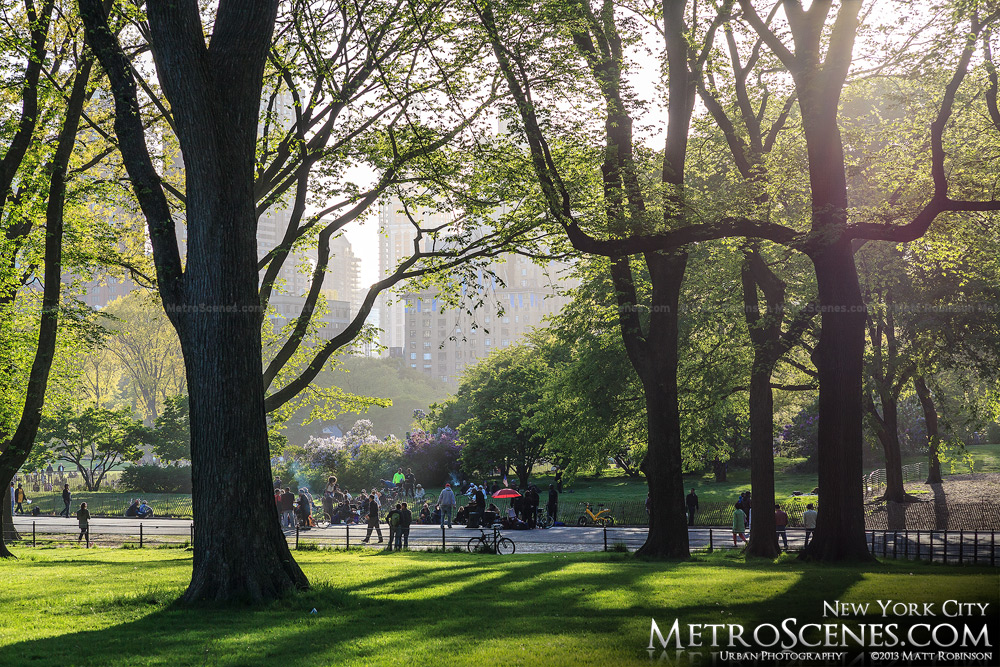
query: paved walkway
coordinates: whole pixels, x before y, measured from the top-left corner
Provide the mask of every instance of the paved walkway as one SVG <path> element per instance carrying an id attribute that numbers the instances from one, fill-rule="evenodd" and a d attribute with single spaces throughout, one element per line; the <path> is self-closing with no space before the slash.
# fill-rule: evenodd
<path id="1" fill-rule="evenodd" d="M 138 542 L 141 523 L 144 542 L 151 544 L 182 541 L 190 538 L 192 522 L 188 520 L 166 519 L 141 520 L 119 517 L 91 519 L 91 537 L 99 543 Z M 503 535 L 515 541 L 517 553 L 540 553 L 602 551 L 606 545 L 603 528 L 573 526 L 517 531 L 503 531 Z M 964 535 L 954 532 L 947 534 L 947 552 L 949 561 L 971 561 L 978 554 L 977 562 L 984 564 L 1000 563 L 1000 554 L 990 533 L 973 534 L 967 530 Z M 384 547 L 373 533 L 371 544 L 361 545 L 367 531 L 364 525 L 336 525 L 300 531 L 298 537 L 300 544 L 333 547 L 357 546 Z M 457 525 L 444 531 L 444 542 L 440 526 L 412 525 L 409 538 L 410 547 L 416 549 L 466 547 L 470 538 L 478 537 L 481 531 Z M 903 558 L 906 553 L 915 558 L 919 547 L 921 559 L 927 559 L 930 547 L 928 531 L 895 533 L 876 532 L 875 554 Z M 75 538 L 79 531 L 76 518 L 15 516 L 14 525 L 30 540 L 33 524 L 37 540 Z M 731 530 L 722 526 L 689 528 L 689 542 L 692 550 L 709 547 L 733 549 Z M 633 552 L 646 540 L 647 528 L 614 528 L 607 529 L 608 548 L 622 542 Z M 804 546 L 804 529 L 789 529 L 789 550 L 796 551 Z M 943 533 L 934 532 L 934 560 L 943 561 L 945 550 Z M 295 529 L 285 529 L 285 534 L 291 546 L 296 542 Z M 384 538 L 388 538 L 388 526 L 381 526 Z"/>

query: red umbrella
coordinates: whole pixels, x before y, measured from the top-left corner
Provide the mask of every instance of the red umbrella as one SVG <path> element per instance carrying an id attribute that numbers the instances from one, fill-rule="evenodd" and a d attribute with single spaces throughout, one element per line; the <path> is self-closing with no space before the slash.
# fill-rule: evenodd
<path id="1" fill-rule="evenodd" d="M 499 499 L 508 498 L 521 497 L 521 494 L 517 491 L 513 489 L 509 488 L 505 488 L 499 490 L 493 494 L 492 493 L 492 498 Z"/>

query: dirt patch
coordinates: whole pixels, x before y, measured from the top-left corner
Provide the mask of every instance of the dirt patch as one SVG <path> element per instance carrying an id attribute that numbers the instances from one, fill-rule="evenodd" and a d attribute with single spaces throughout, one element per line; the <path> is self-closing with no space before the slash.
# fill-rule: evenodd
<path id="1" fill-rule="evenodd" d="M 909 530 L 1000 530 L 1000 473 L 978 473 L 946 476 L 942 484 L 928 485 L 921 482 L 906 483 L 906 490 L 918 498 L 920 502 L 898 503 L 873 502 L 866 505 L 866 527 L 870 529 Z"/>

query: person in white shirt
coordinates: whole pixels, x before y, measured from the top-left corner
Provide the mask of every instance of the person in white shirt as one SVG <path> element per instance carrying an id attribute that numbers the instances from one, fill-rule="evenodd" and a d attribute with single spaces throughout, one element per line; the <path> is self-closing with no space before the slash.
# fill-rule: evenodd
<path id="1" fill-rule="evenodd" d="M 809 503 L 803 515 L 803 523 L 806 530 L 805 539 L 805 544 L 808 545 L 809 540 L 813 532 L 816 528 L 818 514 L 814 508 L 813 504 Z"/>

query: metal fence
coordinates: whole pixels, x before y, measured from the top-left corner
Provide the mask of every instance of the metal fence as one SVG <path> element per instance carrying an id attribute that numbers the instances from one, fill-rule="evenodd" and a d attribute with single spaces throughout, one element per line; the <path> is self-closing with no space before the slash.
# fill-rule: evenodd
<path id="1" fill-rule="evenodd" d="M 998 563 L 997 531 L 888 531 L 866 530 L 866 543 L 871 553 L 879 558 L 996 567 Z M 501 534 L 515 542 L 515 553 L 561 553 L 607 551 L 634 552 L 646 541 L 646 530 L 639 528 L 602 527 L 598 528 L 565 528 L 525 530 L 503 530 Z M 129 530 L 116 532 L 91 530 L 90 544 L 101 547 L 147 548 L 187 548 L 198 539 L 194 524 L 187 522 L 168 522 L 173 525 L 139 522 Z M 341 525 L 324 529 L 302 530 L 285 530 L 290 549 L 306 550 L 360 548 L 384 549 L 388 547 L 388 526 L 380 526 L 383 540 L 379 542 L 378 533 L 373 531 L 370 542 L 363 542 L 368 532 L 365 525 Z M 492 541 L 492 529 L 440 529 L 436 526 L 414 526 L 409 532 L 407 547 L 412 550 L 470 551 L 470 542 L 475 545 L 483 534 Z M 735 543 L 729 528 L 691 528 L 689 535 L 690 552 L 738 552 L 744 548 L 743 542 Z M 21 526 L 22 546 L 73 546 L 78 544 L 79 531 L 32 521 L 30 531 Z M 806 530 L 798 528 L 787 529 L 787 552 L 798 552 L 806 546 Z"/>
<path id="2" fill-rule="evenodd" d="M 886 485 L 886 476 L 887 474 L 885 469 L 877 469 L 862 477 L 862 486 L 866 499 L 879 495 L 884 489 Z M 926 479 L 927 473 L 925 462 L 916 462 L 918 463 L 909 464 L 902 466 L 902 475 L 904 483 L 912 481 L 922 481 Z"/>

